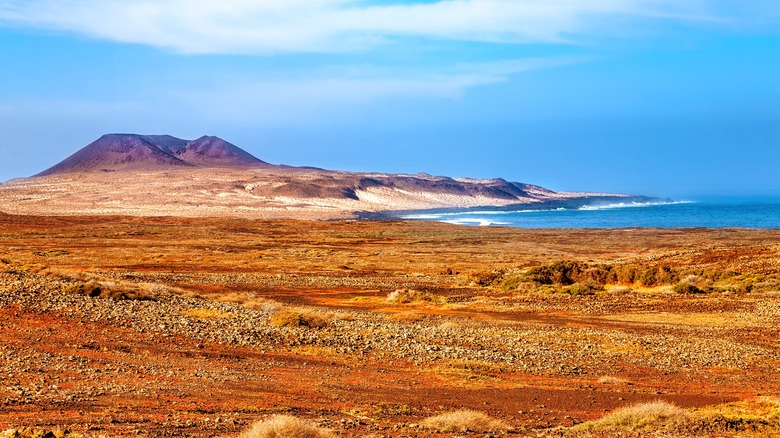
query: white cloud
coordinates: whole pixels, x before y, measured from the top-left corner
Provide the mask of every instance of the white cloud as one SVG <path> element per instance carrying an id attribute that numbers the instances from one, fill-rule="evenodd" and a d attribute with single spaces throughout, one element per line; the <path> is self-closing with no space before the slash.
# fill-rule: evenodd
<path id="1" fill-rule="evenodd" d="M 766 15 L 767 10 L 777 13 L 778 7 L 764 0 L 754 0 L 752 8 L 735 6 L 732 0 L 535 0 L 443 0 L 421 3 L 390 3 L 384 5 L 357 0 L 233 0 L 226 2 L 202 0 L 0 0 L 0 21 L 13 25 L 65 31 L 107 40 L 156 46 L 186 53 L 227 53 L 266 54 L 298 52 L 339 52 L 369 49 L 404 37 L 509 43 L 562 41 L 576 36 L 604 33 L 605 22 L 615 26 L 623 26 L 641 19 L 708 20 L 715 21 L 724 19 L 721 13 L 728 13 L 727 19 L 741 19 L 740 14 Z"/>

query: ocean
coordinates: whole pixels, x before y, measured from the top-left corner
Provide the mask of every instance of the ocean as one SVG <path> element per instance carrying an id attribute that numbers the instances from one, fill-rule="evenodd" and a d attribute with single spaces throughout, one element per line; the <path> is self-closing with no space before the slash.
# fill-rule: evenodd
<path id="1" fill-rule="evenodd" d="M 426 212 L 403 215 L 403 219 L 431 220 L 463 225 L 488 226 L 508 226 L 522 228 L 630 228 L 637 227 L 660 228 L 680 228 L 697 227 L 720 228 L 780 228 L 780 198 L 706 198 L 698 200 L 689 200 L 643 203 L 622 203 L 583 207 L 572 209 L 561 208 L 544 210 L 535 210 L 519 208 L 507 211 L 484 209 L 470 211 Z"/>

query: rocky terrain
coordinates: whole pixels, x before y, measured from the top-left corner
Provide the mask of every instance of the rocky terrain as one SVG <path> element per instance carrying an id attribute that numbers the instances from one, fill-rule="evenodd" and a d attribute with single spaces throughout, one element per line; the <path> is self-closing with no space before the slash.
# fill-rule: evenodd
<path id="1" fill-rule="evenodd" d="M 780 232 L 769 230 L 533 230 L 465 228 L 436 223 L 263 221 L 213 218 L 42 217 L 0 216 L 0 429 L 31 427 L 116 436 L 226 436 L 280 413 L 308 419 L 343 436 L 485 436 L 476 432 L 441 432 L 425 426 L 428 417 L 461 409 L 483 412 L 503 421 L 504 432 L 521 436 L 581 436 L 580 427 L 624 406 L 661 400 L 684 408 L 685 424 L 658 436 L 768 436 L 780 432 L 780 386 L 772 377 L 780 362 Z M 654 436 L 646 431 L 617 429 L 614 436 Z M 585 284 L 608 268 L 616 280 Z M 695 286 L 698 292 L 679 289 L 679 284 Z"/>
<path id="2" fill-rule="evenodd" d="M 51 168 L 33 177 L 16 179 L 0 184 L 0 211 L 19 214 L 107 214 L 195 216 L 227 216 L 257 218 L 299 218 L 318 219 L 351 218 L 366 214 L 445 208 L 501 207 L 540 208 L 574 207 L 602 203 L 650 201 L 647 197 L 609 194 L 555 192 L 538 186 L 495 179 L 453 178 L 423 174 L 405 175 L 374 173 L 358 173 L 268 164 L 234 145 L 215 137 L 205 137 L 190 141 L 162 135 L 107 134 Z"/>

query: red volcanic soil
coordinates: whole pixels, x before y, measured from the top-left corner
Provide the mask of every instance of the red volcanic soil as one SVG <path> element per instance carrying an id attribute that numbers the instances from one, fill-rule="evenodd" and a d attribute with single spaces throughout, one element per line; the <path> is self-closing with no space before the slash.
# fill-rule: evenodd
<path id="1" fill-rule="evenodd" d="M 213 219 L 1 216 L 0 233 L 0 429 L 20 426 L 55 427 L 120 436 L 213 436 L 237 433 L 255 421 L 280 413 L 307 418 L 347 436 L 446 436 L 416 426 L 426 417 L 463 408 L 485 412 L 510 424 L 521 435 L 565 434 L 568 427 L 630 404 L 660 399 L 691 408 L 780 394 L 780 383 L 770 378 L 780 364 L 780 297 L 771 291 L 780 265 L 777 230 L 529 230 L 466 228 L 432 223 L 263 221 Z M 508 290 L 475 282 L 497 272 L 512 272 L 561 260 L 651 266 L 659 262 L 673 270 L 740 272 L 740 281 L 755 280 L 753 291 L 681 295 L 664 288 L 635 287 L 578 296 L 542 287 L 535 291 Z M 406 302 L 387 299 L 404 293 L 417 298 Z"/>

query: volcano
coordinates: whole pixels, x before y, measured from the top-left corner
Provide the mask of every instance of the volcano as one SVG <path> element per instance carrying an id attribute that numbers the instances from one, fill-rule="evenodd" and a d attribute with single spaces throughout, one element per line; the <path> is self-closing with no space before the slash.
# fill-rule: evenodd
<path id="1" fill-rule="evenodd" d="M 82 172 L 129 170 L 149 171 L 170 168 L 207 168 L 211 167 L 234 168 L 243 168 L 263 166 L 268 164 L 236 146 L 217 137 L 204 136 L 195 140 L 184 140 L 168 135 L 106 134 L 57 164 L 35 176 L 48 176 L 67 173 Z"/>

